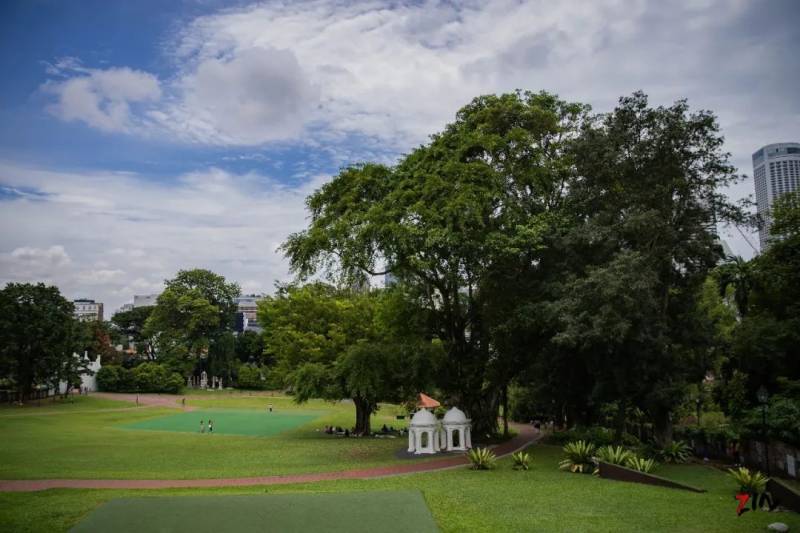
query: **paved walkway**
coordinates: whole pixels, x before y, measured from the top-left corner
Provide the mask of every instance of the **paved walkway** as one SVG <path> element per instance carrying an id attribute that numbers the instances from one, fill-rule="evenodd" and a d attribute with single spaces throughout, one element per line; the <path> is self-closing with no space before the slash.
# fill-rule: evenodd
<path id="1" fill-rule="evenodd" d="M 465 466 L 469 462 L 465 455 L 408 464 L 398 464 L 379 467 L 331 472 L 276 476 L 232 478 L 166 480 L 98 480 L 75 479 L 53 480 L 0 480 L 0 491 L 16 492 L 37 491 L 56 488 L 109 489 L 145 489 L 218 487 L 291 484 L 343 479 L 367 479 L 443 470 Z M 540 432 L 529 425 L 513 424 L 514 429 L 519 433 L 514 438 L 493 448 L 498 457 L 505 456 L 522 449 L 539 440 Z"/>

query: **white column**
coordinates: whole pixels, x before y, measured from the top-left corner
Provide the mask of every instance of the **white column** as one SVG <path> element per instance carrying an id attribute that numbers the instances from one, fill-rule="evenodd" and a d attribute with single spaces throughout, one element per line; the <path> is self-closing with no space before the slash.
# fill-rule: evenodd
<path id="1" fill-rule="evenodd" d="M 415 433 L 413 430 L 409 430 L 408 439 L 408 452 L 412 454 L 415 450 Z"/>
<path id="2" fill-rule="evenodd" d="M 422 431 L 416 431 L 415 434 L 415 440 L 416 452 L 414 453 L 420 453 L 422 452 L 421 441 L 421 435 Z"/>
<path id="3" fill-rule="evenodd" d="M 449 427 L 448 426 L 447 433 L 447 450 L 452 450 L 453 448 L 453 429 Z"/>
<path id="4" fill-rule="evenodd" d="M 472 448 L 471 441 L 471 427 L 467 426 L 464 431 L 465 435 L 464 443 L 467 449 L 468 448 Z"/>
<path id="5" fill-rule="evenodd" d="M 433 439 L 432 441 L 433 445 L 433 451 L 436 452 L 440 451 L 440 441 L 439 434 L 440 432 L 438 428 L 434 428 L 432 431 Z"/>

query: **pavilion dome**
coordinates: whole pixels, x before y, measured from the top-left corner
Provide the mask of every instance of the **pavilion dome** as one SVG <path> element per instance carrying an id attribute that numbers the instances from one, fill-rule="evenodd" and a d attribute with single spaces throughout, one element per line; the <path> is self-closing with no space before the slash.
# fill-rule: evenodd
<path id="1" fill-rule="evenodd" d="M 419 410 L 415 413 L 411 419 L 410 426 L 426 426 L 435 425 L 437 421 L 436 417 L 428 410 L 423 408 Z"/>
<path id="2" fill-rule="evenodd" d="M 447 411 L 443 419 L 443 423 L 450 424 L 467 424 L 468 420 L 464 412 L 456 407 L 453 407 Z"/>

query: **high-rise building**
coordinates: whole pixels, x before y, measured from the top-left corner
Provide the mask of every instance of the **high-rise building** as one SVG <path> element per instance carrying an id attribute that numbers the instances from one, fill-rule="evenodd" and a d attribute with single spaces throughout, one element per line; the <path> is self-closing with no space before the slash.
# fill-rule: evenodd
<path id="1" fill-rule="evenodd" d="M 764 146 L 755 152 L 752 157 L 757 207 L 757 212 L 765 222 L 759 231 L 760 246 L 763 251 L 768 245 L 770 236 L 769 231 L 771 223 L 770 210 L 776 198 L 785 193 L 800 190 L 800 143 L 777 143 Z"/>
<path id="2" fill-rule="evenodd" d="M 90 299 L 77 299 L 73 301 L 74 307 L 74 316 L 80 321 L 90 321 L 94 320 L 103 321 L 103 304 Z"/>

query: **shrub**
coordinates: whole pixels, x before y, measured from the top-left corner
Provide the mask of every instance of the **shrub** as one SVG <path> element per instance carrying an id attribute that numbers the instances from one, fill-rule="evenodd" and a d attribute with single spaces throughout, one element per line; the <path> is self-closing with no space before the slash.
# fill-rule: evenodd
<path id="1" fill-rule="evenodd" d="M 263 378 L 262 367 L 254 366 L 248 364 L 244 364 L 239 367 L 237 375 L 237 387 L 245 389 L 264 389 L 267 381 Z"/>
<path id="2" fill-rule="evenodd" d="M 486 470 L 494 468 L 496 460 L 496 454 L 487 448 L 474 448 L 469 450 L 468 457 L 471 463 L 471 468 L 475 470 Z"/>
<path id="3" fill-rule="evenodd" d="M 96 376 L 97 383 L 99 390 L 112 392 L 119 391 L 121 379 L 121 373 L 128 371 L 120 366 L 112 365 L 108 365 L 100 368 L 97 373 Z"/>
<path id="4" fill-rule="evenodd" d="M 597 458 L 604 462 L 612 464 L 625 466 L 627 462 L 633 455 L 632 453 L 621 446 L 609 446 L 611 445 L 602 447 L 597 450 Z"/>
<path id="5" fill-rule="evenodd" d="M 531 457 L 529 453 L 523 451 L 519 451 L 512 454 L 512 458 L 514 462 L 513 468 L 516 470 L 528 470 Z"/>
<path id="6" fill-rule="evenodd" d="M 588 473 L 594 471 L 594 462 L 593 458 L 595 451 L 595 445 L 589 442 L 581 440 L 568 443 L 562 448 L 566 456 L 559 464 L 560 469 L 565 470 L 569 470 L 574 473 Z"/>
<path id="7" fill-rule="evenodd" d="M 661 450 L 659 454 L 663 461 L 669 463 L 684 463 L 688 461 L 691 456 L 691 447 L 683 441 L 673 441 L 672 443 L 668 444 Z"/>
<path id="8" fill-rule="evenodd" d="M 728 469 L 729 474 L 740 487 L 740 492 L 756 495 L 765 491 L 769 478 L 760 472 L 756 471 L 752 471 L 744 467 L 740 467 L 736 469 Z"/>
<path id="9" fill-rule="evenodd" d="M 656 462 L 652 459 L 648 459 L 632 455 L 626 462 L 625 466 L 634 470 L 645 473 L 649 473 L 653 471 L 656 466 Z"/>

